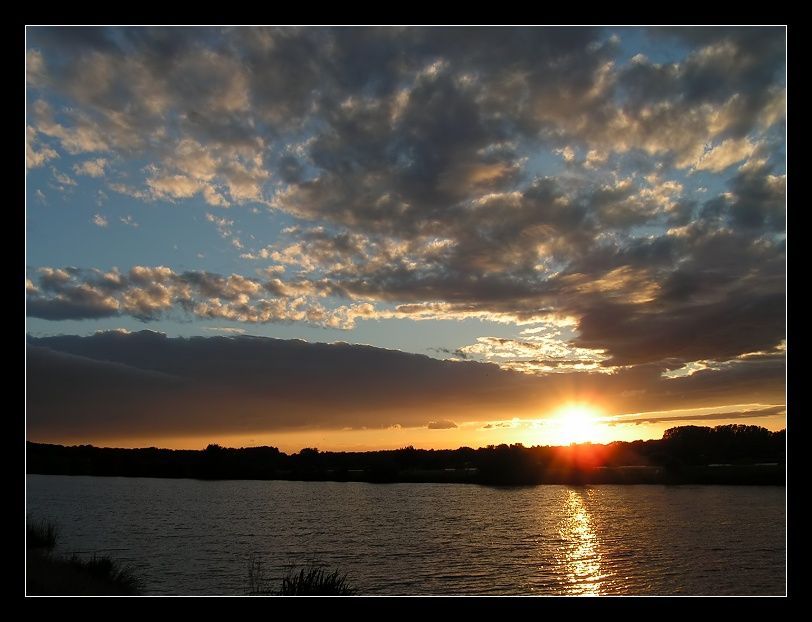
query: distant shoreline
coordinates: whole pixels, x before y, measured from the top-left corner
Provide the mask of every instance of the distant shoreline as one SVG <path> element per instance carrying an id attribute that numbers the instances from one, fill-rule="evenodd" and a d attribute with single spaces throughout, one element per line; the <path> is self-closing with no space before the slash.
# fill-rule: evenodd
<path id="1" fill-rule="evenodd" d="M 754 468 L 750 465 L 732 465 L 719 470 L 696 469 L 689 473 L 664 473 L 652 467 L 653 474 L 642 477 L 630 477 L 621 473 L 622 469 L 610 469 L 596 474 L 586 473 L 579 477 L 546 479 L 537 481 L 487 481 L 474 477 L 444 477 L 440 474 L 429 473 L 412 476 L 407 473 L 392 479 L 384 479 L 369 477 L 331 478 L 303 478 L 279 476 L 269 478 L 255 477 L 207 477 L 110 473 L 46 472 L 28 470 L 26 475 L 55 475 L 71 477 L 108 477 L 170 479 L 186 479 L 198 481 L 290 481 L 381 484 L 419 484 L 436 483 L 496 486 L 533 486 L 556 485 L 581 486 L 586 485 L 707 485 L 785 486 L 785 475 L 783 465 L 764 465 Z"/>
<path id="2" fill-rule="evenodd" d="M 774 432 L 754 426 L 732 426 L 709 428 L 690 426 L 670 429 L 660 440 L 609 443 L 605 445 L 582 444 L 563 447 L 525 447 L 519 444 L 445 450 L 404 449 L 361 452 L 322 452 L 310 447 L 290 456 L 273 447 L 258 447 L 234 449 L 211 445 L 204 450 L 138 449 L 100 448 L 88 445 L 73 447 L 27 442 L 27 474 L 175 478 L 206 480 L 269 480 L 389 483 L 455 483 L 497 485 L 563 484 L 568 485 L 631 484 L 785 485 L 785 431 Z"/>

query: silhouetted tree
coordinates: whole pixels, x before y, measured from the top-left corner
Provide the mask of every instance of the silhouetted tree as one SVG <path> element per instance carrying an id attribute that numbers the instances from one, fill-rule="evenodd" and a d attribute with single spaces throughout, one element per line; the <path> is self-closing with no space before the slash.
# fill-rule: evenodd
<path id="1" fill-rule="evenodd" d="M 476 449 L 465 447 L 454 450 L 421 450 L 411 446 L 392 451 L 350 452 L 322 452 L 315 448 L 305 448 L 296 454 L 288 455 L 273 447 L 225 448 L 213 443 L 204 450 L 132 449 L 97 448 L 87 445 L 70 447 L 32 443 L 27 444 L 28 473 L 167 477 L 263 479 L 357 479 L 380 482 L 399 481 L 464 481 L 499 484 L 564 483 L 595 481 L 638 481 L 641 476 L 625 475 L 619 479 L 606 470 L 629 466 L 665 467 L 670 481 L 708 481 L 708 464 L 755 465 L 759 463 L 785 463 L 785 431 L 773 432 L 760 427 L 735 424 L 715 427 L 685 426 L 667 429 L 660 440 L 573 445 L 564 447 L 511 445 L 503 444 Z M 734 477 L 730 468 L 723 477 L 743 482 L 783 483 L 783 469 L 762 470 L 757 473 L 751 469 Z M 721 472 L 717 467 L 712 474 L 718 480 Z"/>

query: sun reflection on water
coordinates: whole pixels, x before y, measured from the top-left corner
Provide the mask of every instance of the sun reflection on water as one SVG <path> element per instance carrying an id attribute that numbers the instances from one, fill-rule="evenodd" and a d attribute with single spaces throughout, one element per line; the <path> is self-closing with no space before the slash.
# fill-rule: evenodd
<path id="1" fill-rule="evenodd" d="M 569 592 L 574 594 L 599 595 L 601 591 L 603 575 L 601 567 L 600 545 L 583 497 L 585 493 L 569 489 L 565 500 L 564 517 L 560 525 L 559 532 L 565 547 L 562 560 L 570 586 Z"/>

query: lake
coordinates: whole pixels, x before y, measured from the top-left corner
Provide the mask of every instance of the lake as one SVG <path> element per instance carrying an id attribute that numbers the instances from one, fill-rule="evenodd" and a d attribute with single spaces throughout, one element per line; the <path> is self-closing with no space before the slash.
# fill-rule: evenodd
<path id="1" fill-rule="evenodd" d="M 564 595 L 607 594 L 672 595 L 784 594 L 786 589 L 785 488 L 745 486 L 564 486 L 494 487 L 452 484 L 386 484 L 278 481 L 234 481 L 29 475 L 27 479 L 27 509 L 30 517 L 51 519 L 59 528 L 57 553 L 104 554 L 129 565 L 143 581 L 147 594 L 243 594 L 247 590 L 250 558 L 257 559 L 276 586 L 292 567 L 316 562 L 348 573 L 348 581 L 366 595 Z"/>

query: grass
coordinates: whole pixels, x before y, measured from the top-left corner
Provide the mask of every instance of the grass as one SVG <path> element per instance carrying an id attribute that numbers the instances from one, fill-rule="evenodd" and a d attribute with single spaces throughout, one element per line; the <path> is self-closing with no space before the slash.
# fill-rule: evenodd
<path id="1" fill-rule="evenodd" d="M 249 586 L 247 595 L 268 595 L 273 594 L 270 581 L 266 576 L 262 561 L 252 554 L 249 560 L 248 579 Z"/>
<path id="2" fill-rule="evenodd" d="M 121 567 L 118 563 L 105 556 L 82 559 L 75 556 L 66 559 L 62 558 L 29 554 L 27 561 L 27 594 L 32 595 L 137 595 L 141 593 L 140 582 L 128 568 Z"/>
<path id="3" fill-rule="evenodd" d="M 355 595 L 358 591 L 347 583 L 347 574 L 340 574 L 338 570 L 328 573 L 324 568 L 312 567 L 303 568 L 297 573 L 291 573 L 283 579 L 280 595 Z"/>
<path id="4" fill-rule="evenodd" d="M 93 556 L 87 560 L 74 555 L 69 558 L 56 556 L 51 553 L 57 542 L 57 528 L 47 521 L 29 522 L 27 524 L 26 593 L 30 595 L 136 595 L 141 593 L 141 583 L 131 570 L 106 556 Z"/>
<path id="5" fill-rule="evenodd" d="M 314 596 L 337 596 L 356 595 L 358 590 L 349 584 L 346 573 L 342 574 L 337 570 L 330 572 L 324 568 L 312 564 L 298 570 L 294 569 L 290 570 L 287 576 L 282 579 L 281 587 L 275 591 L 266 575 L 261 561 L 252 555 L 249 561 L 249 595 Z"/>
<path id="6" fill-rule="evenodd" d="M 46 550 L 52 550 L 55 546 L 57 538 L 57 530 L 54 524 L 43 520 L 35 522 L 27 521 L 26 528 L 26 543 L 27 549 Z"/>

